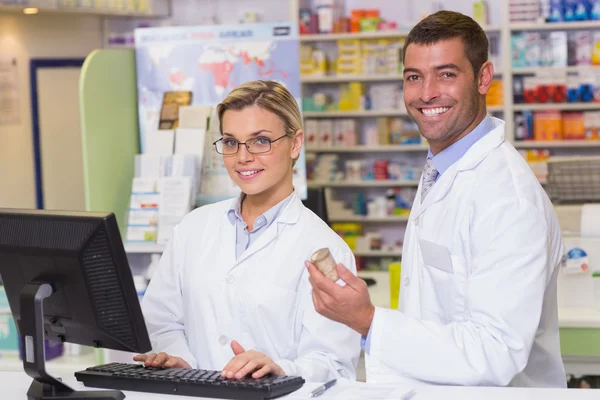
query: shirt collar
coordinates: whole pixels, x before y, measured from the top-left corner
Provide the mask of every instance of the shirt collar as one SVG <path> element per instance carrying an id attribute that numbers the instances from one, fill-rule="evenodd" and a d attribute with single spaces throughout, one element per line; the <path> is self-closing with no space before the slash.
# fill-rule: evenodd
<path id="1" fill-rule="evenodd" d="M 445 171 L 462 157 L 470 148 L 476 142 L 494 129 L 494 123 L 492 119 L 488 114 L 471 132 L 436 155 L 434 156 L 429 149 L 427 159 L 432 158 L 439 175 L 442 175 Z"/>
<path id="2" fill-rule="evenodd" d="M 258 221 L 261 217 L 266 219 L 266 223 L 262 226 L 269 226 L 279 215 L 287 203 L 289 203 L 295 192 L 296 191 L 292 191 L 292 193 L 287 197 L 268 210 L 256 219 Z M 241 206 L 244 199 L 246 195 L 243 193 L 241 193 L 228 211 L 227 215 L 230 222 L 233 226 L 237 220 L 244 222 L 243 218 L 241 215 Z"/>

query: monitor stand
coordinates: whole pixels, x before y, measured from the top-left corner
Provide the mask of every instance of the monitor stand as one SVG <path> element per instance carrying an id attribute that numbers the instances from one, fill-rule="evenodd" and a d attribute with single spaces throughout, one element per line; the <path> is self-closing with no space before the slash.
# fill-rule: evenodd
<path id="1" fill-rule="evenodd" d="M 20 333 L 23 339 L 23 363 L 25 372 L 34 379 L 27 393 L 28 400 L 122 400 L 126 397 L 121 391 L 115 390 L 89 391 L 76 391 L 61 381 L 49 375 L 45 370 L 44 327 L 43 300 L 52 294 L 53 290 L 51 284 L 31 282 L 24 287 L 20 296 L 20 312 L 21 316 L 20 327 Z"/>

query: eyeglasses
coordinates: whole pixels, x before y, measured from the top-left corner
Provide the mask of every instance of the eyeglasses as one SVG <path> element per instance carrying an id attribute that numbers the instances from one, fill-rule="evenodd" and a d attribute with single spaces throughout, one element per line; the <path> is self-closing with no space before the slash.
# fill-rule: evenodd
<path id="1" fill-rule="evenodd" d="M 240 145 L 245 145 L 248 152 L 252 154 L 260 154 L 270 152 L 272 143 L 273 143 L 286 137 L 288 135 L 284 135 L 274 140 L 261 136 L 256 138 L 250 139 L 245 142 L 239 142 L 232 138 L 221 138 L 214 142 L 213 144 L 217 153 L 224 155 L 233 155 L 237 153 Z"/>

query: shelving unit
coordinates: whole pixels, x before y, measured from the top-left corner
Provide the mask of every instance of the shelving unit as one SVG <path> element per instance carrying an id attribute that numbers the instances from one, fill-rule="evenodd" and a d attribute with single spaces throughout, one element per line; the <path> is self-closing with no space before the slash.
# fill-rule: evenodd
<path id="1" fill-rule="evenodd" d="M 404 116 L 408 116 L 408 113 L 406 111 L 398 110 L 355 110 L 351 111 L 334 111 L 312 112 L 303 112 L 304 118 L 366 118 L 387 117 Z"/>
<path id="2" fill-rule="evenodd" d="M 353 81 L 366 82 L 385 82 L 402 80 L 403 79 L 402 75 L 397 74 L 385 75 L 368 75 L 343 74 L 339 75 L 317 76 L 301 76 L 301 83 L 328 83 L 349 82 Z"/>
<path id="3" fill-rule="evenodd" d="M 596 147 L 600 147 L 600 141 L 582 140 L 563 140 L 561 141 L 519 141 L 514 144 L 516 148 L 528 149 L 545 148 L 581 148 Z"/>
<path id="4" fill-rule="evenodd" d="M 309 188 L 327 187 L 348 188 L 371 187 L 414 187 L 418 186 L 418 181 L 406 181 L 378 180 L 374 180 L 370 181 L 364 180 L 366 181 L 339 181 L 325 182 L 313 181 L 308 183 Z"/>
<path id="5" fill-rule="evenodd" d="M 393 215 L 382 217 L 372 217 L 368 216 L 354 215 L 355 216 L 341 217 L 329 217 L 330 222 L 351 222 L 374 223 L 390 223 L 407 222 L 409 217 L 406 215 Z"/>
<path id="6" fill-rule="evenodd" d="M 515 141 L 514 132 L 514 120 L 517 113 L 525 111 L 540 111 L 549 110 L 572 111 L 587 111 L 600 110 L 600 103 L 589 102 L 585 103 L 542 103 L 512 104 L 513 94 L 513 86 L 509 84 L 504 86 L 505 96 L 505 101 L 508 105 L 505 116 L 509 138 L 517 149 L 548 150 L 551 155 L 556 153 L 573 155 L 585 150 L 588 155 L 590 150 L 600 149 L 600 141 L 584 140 L 537 141 Z M 512 76 L 533 75 L 548 76 L 548 74 L 557 73 L 565 74 L 575 72 L 591 71 L 595 73 L 600 70 L 598 65 L 582 65 L 559 67 L 525 67 L 513 68 L 511 61 L 511 36 L 515 33 L 531 31 L 557 31 L 600 30 L 600 21 L 580 21 L 553 23 L 510 23 L 508 19 L 509 5 L 505 6 L 506 13 L 505 17 L 506 27 L 503 32 L 504 39 L 502 50 L 504 64 Z M 548 183 L 543 179 L 539 179 L 542 185 Z"/>
<path id="7" fill-rule="evenodd" d="M 124 245 L 126 253 L 131 254 L 158 254 L 163 252 L 165 246 L 155 243 L 125 243 Z"/>
<path id="8" fill-rule="evenodd" d="M 573 111 L 596 110 L 600 110 L 600 103 L 588 102 L 590 103 L 538 103 L 516 104 L 513 106 L 514 111 L 527 111 L 525 110 L 533 111 L 550 110 Z"/>
<path id="9" fill-rule="evenodd" d="M 512 23 L 508 24 L 509 30 L 512 31 L 533 31 L 556 30 L 574 30 L 597 29 L 599 28 L 600 21 L 573 21 L 571 22 L 565 22 L 543 23 Z"/>
<path id="10" fill-rule="evenodd" d="M 494 66 L 496 70 L 495 76 L 504 79 L 503 91 L 504 95 L 502 106 L 488 106 L 487 110 L 491 114 L 500 116 L 506 123 L 507 137 L 518 149 L 553 149 L 560 152 L 600 148 L 600 142 L 566 140 L 554 142 L 516 142 L 514 136 L 514 119 L 516 114 L 525 111 L 554 110 L 577 111 L 600 110 L 600 103 L 522 104 L 513 104 L 512 76 L 541 74 L 549 72 L 579 72 L 589 70 L 600 70 L 599 66 L 569 66 L 561 68 L 536 67 L 530 68 L 513 68 L 511 56 L 511 34 L 522 31 L 577 30 L 600 29 L 600 21 L 590 21 L 559 23 L 509 23 L 509 5 L 507 1 L 503 8 L 502 24 L 484 27 L 486 33 L 500 35 L 501 61 Z M 371 146 L 360 145 L 353 148 L 341 147 L 320 147 L 306 148 L 307 154 L 336 154 L 369 158 L 378 157 L 385 158 L 401 154 L 418 156 L 427 152 L 428 145 L 393 145 Z M 311 85 L 352 82 L 362 82 L 366 84 L 402 82 L 402 75 L 342 75 L 320 76 L 302 76 L 301 80 L 305 90 L 310 90 Z M 408 113 L 395 110 L 365 110 L 352 112 L 332 111 L 319 113 L 315 112 L 304 112 L 304 118 L 357 118 L 362 123 L 370 118 L 385 117 L 406 117 Z M 401 30 L 396 32 L 367 32 L 347 34 L 312 35 L 301 36 L 301 43 L 334 41 L 344 39 L 400 38 L 407 36 L 408 30 Z M 366 189 L 371 188 L 416 187 L 419 182 L 413 181 L 389 182 L 385 181 L 334 182 L 309 182 L 309 187 L 347 188 Z M 407 221 L 401 217 L 373 218 L 354 215 L 352 218 L 333 218 L 331 222 L 357 222 L 373 224 L 403 224 Z M 543 185 L 547 182 L 540 180 Z"/>
<path id="11" fill-rule="evenodd" d="M 353 147 L 325 147 L 319 148 L 312 147 L 305 148 L 306 152 L 313 153 L 380 153 L 403 152 L 418 152 L 427 151 L 430 147 L 427 145 L 423 145 L 420 144 L 416 145 L 385 145 L 371 146 L 361 145 Z"/>
<path id="12" fill-rule="evenodd" d="M 354 147 L 306 147 L 306 154 L 338 154 L 342 160 L 359 158 L 378 159 L 414 159 L 420 157 L 424 160 L 429 147 L 426 143 L 414 145 L 358 145 Z M 360 82 L 367 86 L 382 83 L 403 83 L 403 75 L 399 74 L 377 74 L 335 75 L 315 76 L 305 75 L 301 76 L 304 95 L 318 85 L 354 82 Z M 308 188 L 355 189 L 359 191 L 373 192 L 397 188 L 402 188 L 414 190 L 418 185 L 418 180 L 402 181 L 364 180 L 366 181 L 309 181 Z M 318 112 L 304 111 L 302 116 L 306 119 L 327 118 L 356 118 L 358 126 L 373 124 L 375 118 L 384 117 L 402 117 L 405 121 L 409 116 L 405 110 L 361 110 L 357 111 L 336 111 Z M 370 32 L 331 34 L 305 35 L 300 37 L 301 44 L 311 44 L 323 48 L 327 48 L 325 44 L 319 42 L 334 42 L 341 39 L 364 39 L 405 38 L 409 29 L 390 32 Z M 398 225 L 401 229 L 408 220 L 406 216 L 396 216 L 376 217 L 362 216 L 338 217 L 334 215 L 329 217 L 331 223 L 355 222 L 372 225 L 376 230 L 378 225 L 391 226 Z M 484 26 L 485 31 L 490 34 L 497 35 L 502 33 L 504 27 L 500 25 Z M 506 106 L 488 106 L 488 112 L 495 114 L 501 114 L 506 113 Z M 498 79 L 506 74 L 506 70 L 500 65 L 496 65 L 495 77 Z M 392 254 L 385 253 L 381 255 L 402 256 L 401 252 Z M 370 257 L 381 253 L 370 253 Z M 409 165 L 415 165 L 413 160 Z"/>
<path id="13" fill-rule="evenodd" d="M 154 2 L 157 7 L 152 7 L 150 12 L 139 12 L 124 10 L 106 8 L 68 7 L 64 7 L 58 6 L 51 1 L 45 0 L 43 1 L 32 1 L 29 5 L 5 4 L 0 4 L 0 12 L 10 12 L 21 13 L 26 8 L 38 8 L 40 14 L 44 13 L 61 14 L 88 15 L 103 16 L 117 18 L 121 17 L 130 18 L 166 18 L 170 16 L 168 0 L 164 1 Z"/>
<path id="14" fill-rule="evenodd" d="M 371 250 L 369 251 L 355 251 L 353 252 L 355 256 L 360 257 L 401 257 L 402 255 L 402 251 L 400 250 L 391 251 L 379 250 Z"/>
<path id="15" fill-rule="evenodd" d="M 556 67 L 519 67 L 512 70 L 513 75 L 526 75 L 542 73 L 551 72 L 569 73 L 570 72 L 593 71 L 599 71 L 600 66 L 594 65 L 580 65 L 576 66 Z"/>
<path id="16" fill-rule="evenodd" d="M 345 33 L 319 34 L 312 34 L 300 35 L 300 42 L 307 42 L 330 41 L 353 39 L 371 39 L 394 38 L 399 38 L 404 37 L 408 34 L 408 30 L 404 31 L 398 30 L 391 30 L 389 31 L 379 31 L 365 32 Z"/>

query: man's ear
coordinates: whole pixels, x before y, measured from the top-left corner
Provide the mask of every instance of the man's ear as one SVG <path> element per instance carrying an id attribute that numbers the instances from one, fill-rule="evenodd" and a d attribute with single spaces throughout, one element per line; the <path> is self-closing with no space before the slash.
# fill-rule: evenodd
<path id="1" fill-rule="evenodd" d="M 482 95 L 487 94 L 492 83 L 494 75 L 494 66 L 490 61 L 486 61 L 480 69 L 478 77 L 478 92 Z"/>

